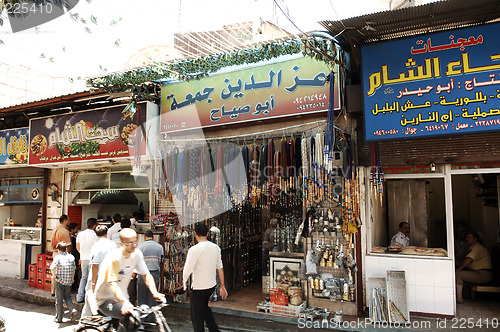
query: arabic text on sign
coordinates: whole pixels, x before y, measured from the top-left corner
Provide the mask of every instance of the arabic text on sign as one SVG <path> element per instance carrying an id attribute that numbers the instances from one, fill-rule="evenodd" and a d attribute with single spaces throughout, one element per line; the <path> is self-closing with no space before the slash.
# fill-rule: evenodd
<path id="1" fill-rule="evenodd" d="M 409 68 L 407 72 L 399 73 L 398 78 L 389 78 L 389 72 L 388 65 L 381 65 L 381 71 L 372 73 L 369 77 L 369 88 L 367 92 L 367 96 L 373 95 L 377 89 L 384 85 L 387 85 L 406 82 L 412 82 L 441 77 L 440 70 L 439 57 L 425 59 L 425 65 L 417 66 L 413 58 L 409 58 L 405 64 Z M 469 53 L 462 53 L 462 59 L 457 61 L 452 61 L 447 64 L 446 76 L 484 72 L 500 69 L 500 64 L 495 64 L 473 67 L 469 66 Z M 416 94 L 420 96 L 424 93 L 429 93 L 431 89 L 428 85 L 427 89 L 419 90 Z M 490 61 L 500 60 L 500 54 L 490 55 Z M 489 83 L 483 83 L 483 85 L 500 84 L 493 80 Z M 483 86 L 476 82 L 474 77 L 474 86 Z M 414 69 L 415 65 L 417 74 Z"/>

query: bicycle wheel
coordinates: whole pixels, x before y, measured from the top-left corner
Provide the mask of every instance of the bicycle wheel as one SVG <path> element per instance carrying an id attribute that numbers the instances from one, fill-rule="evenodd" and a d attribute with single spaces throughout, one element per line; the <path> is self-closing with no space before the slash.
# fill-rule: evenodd
<path id="1" fill-rule="evenodd" d="M 77 332 L 104 332 L 104 330 L 100 328 L 93 326 L 91 326 L 83 325 L 79 327 L 74 331 Z"/>

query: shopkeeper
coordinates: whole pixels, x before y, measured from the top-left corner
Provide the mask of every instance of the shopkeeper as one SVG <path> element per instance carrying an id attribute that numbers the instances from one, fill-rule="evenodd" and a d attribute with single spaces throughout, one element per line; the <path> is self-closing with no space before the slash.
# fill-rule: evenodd
<path id="1" fill-rule="evenodd" d="M 269 228 L 264 232 L 263 239 L 263 275 L 269 275 L 269 252 L 274 250 L 275 242 L 275 235 L 279 222 L 278 218 L 272 218 L 269 224 Z"/>
<path id="2" fill-rule="evenodd" d="M 404 247 L 409 246 L 411 242 L 409 237 L 410 231 L 410 227 L 409 223 L 405 222 L 401 222 L 399 225 L 399 232 L 394 235 L 391 240 L 390 246 L 400 246 L 404 248 Z"/>
<path id="3" fill-rule="evenodd" d="M 463 299 L 462 294 L 464 282 L 475 284 L 484 284 L 490 282 L 493 278 L 493 271 L 490 256 L 486 248 L 479 243 L 479 235 L 475 232 L 469 232 L 466 237 L 467 241 L 470 246 L 470 251 L 464 260 L 456 270 L 457 298 L 457 302 L 463 303 Z"/>

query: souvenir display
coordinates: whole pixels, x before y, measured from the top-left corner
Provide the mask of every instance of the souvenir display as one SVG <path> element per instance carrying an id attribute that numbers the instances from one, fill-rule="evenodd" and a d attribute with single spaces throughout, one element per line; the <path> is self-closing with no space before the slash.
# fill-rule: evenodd
<path id="1" fill-rule="evenodd" d="M 355 301 L 356 285 L 355 235 L 359 227 L 359 187 L 357 175 L 349 166 L 351 139 L 332 124 L 322 125 L 304 131 L 278 136 L 252 134 L 254 142 L 249 142 L 243 137 L 208 139 L 201 144 L 194 141 L 173 140 L 165 142 L 154 163 L 155 212 L 159 214 L 152 220 L 163 220 L 165 224 L 166 254 L 164 284 L 169 293 L 180 285 L 183 261 L 190 245 L 194 244 L 191 227 L 196 221 L 203 221 L 210 227 L 219 231 L 210 238 L 220 246 L 224 267 L 234 277 L 226 280 L 226 288 L 231 292 L 261 280 L 261 276 L 272 276 L 274 272 L 269 265 L 269 257 L 301 257 L 303 273 L 293 282 L 272 279 L 274 305 L 303 305 L 303 300 L 314 298 L 341 303 Z M 173 210 L 179 218 L 172 222 L 166 216 Z M 301 285 L 300 279 L 307 280 L 307 287 Z M 276 225 L 271 225 L 270 219 L 277 219 Z"/>

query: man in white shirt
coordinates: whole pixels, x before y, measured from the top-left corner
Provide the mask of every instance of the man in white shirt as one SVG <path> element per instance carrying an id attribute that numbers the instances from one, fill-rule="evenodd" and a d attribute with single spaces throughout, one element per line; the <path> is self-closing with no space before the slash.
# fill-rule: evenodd
<path id="1" fill-rule="evenodd" d="M 153 278 L 147 268 L 142 252 L 139 250 L 135 250 L 138 244 L 137 239 L 137 234 L 132 228 L 126 228 L 120 231 L 120 243 L 121 247 L 114 250 L 107 254 L 102 264 L 102 270 L 100 269 L 95 289 L 96 300 L 99 310 L 105 315 L 116 318 L 122 319 L 124 315 L 132 314 L 134 307 L 129 300 L 127 289 L 135 269 L 138 274 L 142 274 L 146 284 L 157 301 L 165 301 L 165 296 L 158 292 Z M 121 323 L 118 332 L 125 331 L 125 329 Z"/>
<path id="2" fill-rule="evenodd" d="M 118 247 L 120 246 L 120 238 L 119 234 L 121 230 L 121 222 L 122 218 L 120 214 L 116 213 L 113 217 L 113 225 L 108 229 L 107 238 L 115 242 Z"/>
<path id="3" fill-rule="evenodd" d="M 98 240 L 91 249 L 88 280 L 86 290 L 85 304 L 83 308 L 81 317 L 89 316 L 97 314 L 97 305 L 95 299 L 95 287 L 97 282 L 98 272 L 100 271 L 102 264 L 101 264 L 108 253 L 116 249 L 116 244 L 107 238 L 108 227 L 105 225 L 98 225 L 95 230 Z"/>
<path id="4" fill-rule="evenodd" d="M 405 222 L 401 222 L 399 225 L 399 232 L 394 235 L 391 240 L 390 246 L 400 246 L 404 248 L 404 247 L 409 246 L 411 242 L 409 237 L 410 231 L 410 227 L 409 223 Z"/>
<path id="5" fill-rule="evenodd" d="M 194 332 L 204 331 L 205 321 L 210 332 L 219 331 L 211 310 L 208 305 L 209 299 L 217 286 L 216 275 L 218 275 L 220 283 L 220 296 L 222 300 L 227 299 L 227 291 L 224 284 L 224 275 L 220 248 L 215 244 L 207 240 L 208 228 L 204 223 L 197 223 L 195 226 L 195 237 L 198 243 L 189 249 L 183 271 L 183 287 L 186 291 L 186 284 L 191 274 L 193 275 L 191 296 L 190 298 L 191 316 Z"/>
<path id="6" fill-rule="evenodd" d="M 85 298 L 85 290 L 88 278 L 89 270 L 89 263 L 91 258 L 90 254 L 92 246 L 96 243 L 98 239 L 95 232 L 95 229 L 98 223 L 95 218 L 89 218 L 87 222 L 87 229 L 81 232 L 79 232 L 76 238 L 76 248 L 80 254 L 81 270 L 82 274 L 79 285 L 78 292 L 76 297 L 77 303 L 83 303 Z"/>

